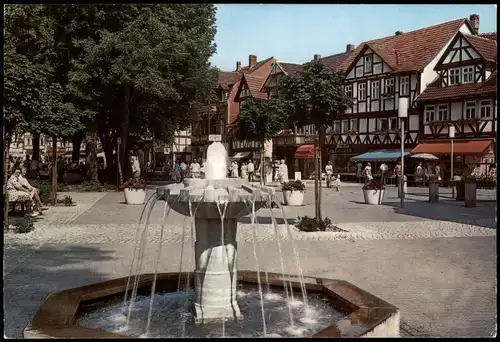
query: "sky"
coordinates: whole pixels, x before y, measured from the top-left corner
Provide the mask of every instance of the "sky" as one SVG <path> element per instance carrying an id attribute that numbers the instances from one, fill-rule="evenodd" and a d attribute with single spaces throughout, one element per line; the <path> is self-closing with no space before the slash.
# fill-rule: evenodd
<path id="1" fill-rule="evenodd" d="M 344 52 L 347 44 L 359 45 L 361 42 L 392 35 L 398 30 L 405 32 L 460 18 L 467 18 L 472 14 L 478 14 L 480 18 L 479 31 L 483 33 L 488 32 L 496 32 L 496 8 L 492 5 L 371 5 L 280 4 L 218 4 L 217 9 L 217 32 L 216 36 L 217 52 L 211 59 L 212 64 L 225 71 L 234 71 L 237 61 L 241 61 L 243 66 L 248 65 L 248 54 L 256 55 L 259 61 L 272 56 L 281 61 L 304 63 L 311 60 L 316 53 L 323 57 Z"/>

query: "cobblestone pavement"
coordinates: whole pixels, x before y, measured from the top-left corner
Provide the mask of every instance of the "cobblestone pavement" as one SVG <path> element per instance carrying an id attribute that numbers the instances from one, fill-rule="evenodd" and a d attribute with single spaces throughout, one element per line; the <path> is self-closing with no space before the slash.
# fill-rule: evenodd
<path id="1" fill-rule="evenodd" d="M 447 198 L 449 189 L 442 189 L 443 197 L 439 204 L 430 204 L 425 201 L 426 189 L 410 188 L 404 208 L 400 208 L 395 188 L 387 188 L 384 205 L 372 206 L 364 204 L 360 186 L 351 185 L 338 192 L 328 188 L 323 191 L 323 215 L 328 217 L 345 232 L 324 232 L 308 233 L 300 232 L 291 224 L 297 216 L 314 215 L 314 206 L 284 207 L 284 216 L 280 209 L 261 209 L 257 214 L 260 225 L 256 227 L 258 255 L 269 263 L 262 266 L 269 271 L 280 271 L 275 232 L 271 224 L 272 216 L 276 217 L 278 232 L 283 239 L 288 240 L 287 219 L 295 243 L 284 243 L 285 255 L 293 255 L 290 246 L 297 246 L 305 275 L 346 279 L 392 303 L 402 310 L 401 334 L 405 337 L 450 337 L 467 336 L 474 337 L 489 336 L 496 320 L 494 316 L 496 300 L 496 203 L 481 200 L 476 208 L 464 208 L 463 204 Z M 25 234 L 4 234 L 5 325 L 7 337 L 22 337 L 22 331 L 48 293 L 62 289 L 127 275 L 136 237 L 137 225 L 143 206 L 131 206 L 123 203 L 123 193 L 70 194 L 79 206 L 68 208 L 54 208 L 37 223 L 35 231 Z M 168 217 L 164 236 L 161 269 L 165 271 L 177 271 L 180 263 L 180 253 L 183 237 L 188 246 L 192 244 L 189 220 L 173 212 Z M 252 226 L 248 217 L 243 217 L 239 224 L 239 269 L 255 269 L 253 249 Z M 147 236 L 149 242 L 144 272 L 150 271 L 154 264 L 154 255 L 158 247 L 164 203 L 157 203 L 153 208 Z M 186 247 L 182 269 L 192 269 L 192 251 Z M 478 198 L 489 200 L 496 195 L 483 190 Z M 313 192 L 308 190 L 305 197 L 305 204 L 313 203 Z"/>

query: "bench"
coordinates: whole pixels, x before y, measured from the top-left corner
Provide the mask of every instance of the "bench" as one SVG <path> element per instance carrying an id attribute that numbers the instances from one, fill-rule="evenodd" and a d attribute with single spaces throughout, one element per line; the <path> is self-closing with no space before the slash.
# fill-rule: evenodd
<path id="1" fill-rule="evenodd" d="M 30 201 L 17 201 L 13 202 L 9 201 L 9 208 L 11 208 L 10 213 L 11 215 L 15 210 L 17 205 L 19 204 L 20 206 L 22 215 L 25 215 L 27 211 L 27 208 L 30 203 Z"/>

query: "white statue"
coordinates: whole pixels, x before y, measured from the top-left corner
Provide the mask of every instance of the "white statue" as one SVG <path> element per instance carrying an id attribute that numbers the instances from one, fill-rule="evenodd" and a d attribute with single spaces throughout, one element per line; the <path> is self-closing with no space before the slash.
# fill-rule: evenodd
<path id="1" fill-rule="evenodd" d="M 288 168 L 286 164 L 285 165 L 285 160 L 281 160 L 278 171 L 280 180 L 281 183 L 290 181 L 289 180 L 288 177 Z"/>

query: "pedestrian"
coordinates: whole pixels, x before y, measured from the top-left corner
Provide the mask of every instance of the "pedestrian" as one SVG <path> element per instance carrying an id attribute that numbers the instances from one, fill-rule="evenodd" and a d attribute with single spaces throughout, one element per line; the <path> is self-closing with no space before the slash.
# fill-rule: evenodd
<path id="1" fill-rule="evenodd" d="M 186 163 L 182 160 L 181 160 L 179 164 L 181 172 L 180 173 L 180 180 L 183 181 L 186 175 L 187 167 Z"/>
<path id="2" fill-rule="evenodd" d="M 386 181 L 386 177 L 388 169 L 387 163 L 383 162 L 382 163 L 380 166 L 381 176 L 381 184 L 384 185 L 385 185 Z"/>
<path id="3" fill-rule="evenodd" d="M 241 173 L 241 178 L 247 180 L 248 178 L 247 169 L 248 171 L 247 166 L 245 162 L 243 162 L 241 166 L 240 175 Z"/>
<path id="4" fill-rule="evenodd" d="M 231 167 L 231 174 L 233 178 L 238 178 L 238 163 L 239 162 L 233 161 Z"/>
<path id="5" fill-rule="evenodd" d="M 361 183 L 362 181 L 363 165 L 361 161 L 360 160 L 357 164 L 357 170 L 356 175 L 358 183 Z"/>
<path id="6" fill-rule="evenodd" d="M 190 170 L 192 178 L 200 178 L 200 171 L 201 167 L 196 158 L 191 164 L 190 166 Z"/>
<path id="7" fill-rule="evenodd" d="M 476 179 L 481 178 L 482 174 L 480 167 L 478 164 L 474 164 L 473 167 L 473 169 L 471 173 L 471 176 L 475 177 Z"/>
<path id="8" fill-rule="evenodd" d="M 415 183 L 419 186 L 423 186 L 424 178 L 425 173 L 424 172 L 422 165 L 422 162 L 419 162 L 416 168 L 414 177 L 415 179 Z"/>
<path id="9" fill-rule="evenodd" d="M 325 166 L 326 180 L 326 184 L 327 188 L 330 188 L 332 178 L 333 174 L 333 166 L 331 161 L 328 161 L 327 165 Z"/>
<path id="10" fill-rule="evenodd" d="M 372 181 L 373 179 L 371 168 L 371 164 L 369 161 L 363 171 L 363 175 L 365 178 L 365 182 L 367 183 Z"/>
<path id="11" fill-rule="evenodd" d="M 178 159 L 175 163 L 173 170 L 174 180 L 177 184 L 178 183 L 182 181 L 182 170 L 180 165 L 180 161 Z"/>
<path id="12" fill-rule="evenodd" d="M 250 160 L 247 165 L 247 170 L 248 174 L 249 182 L 253 182 L 254 180 L 254 176 L 255 168 L 254 164 L 252 160 Z"/>

